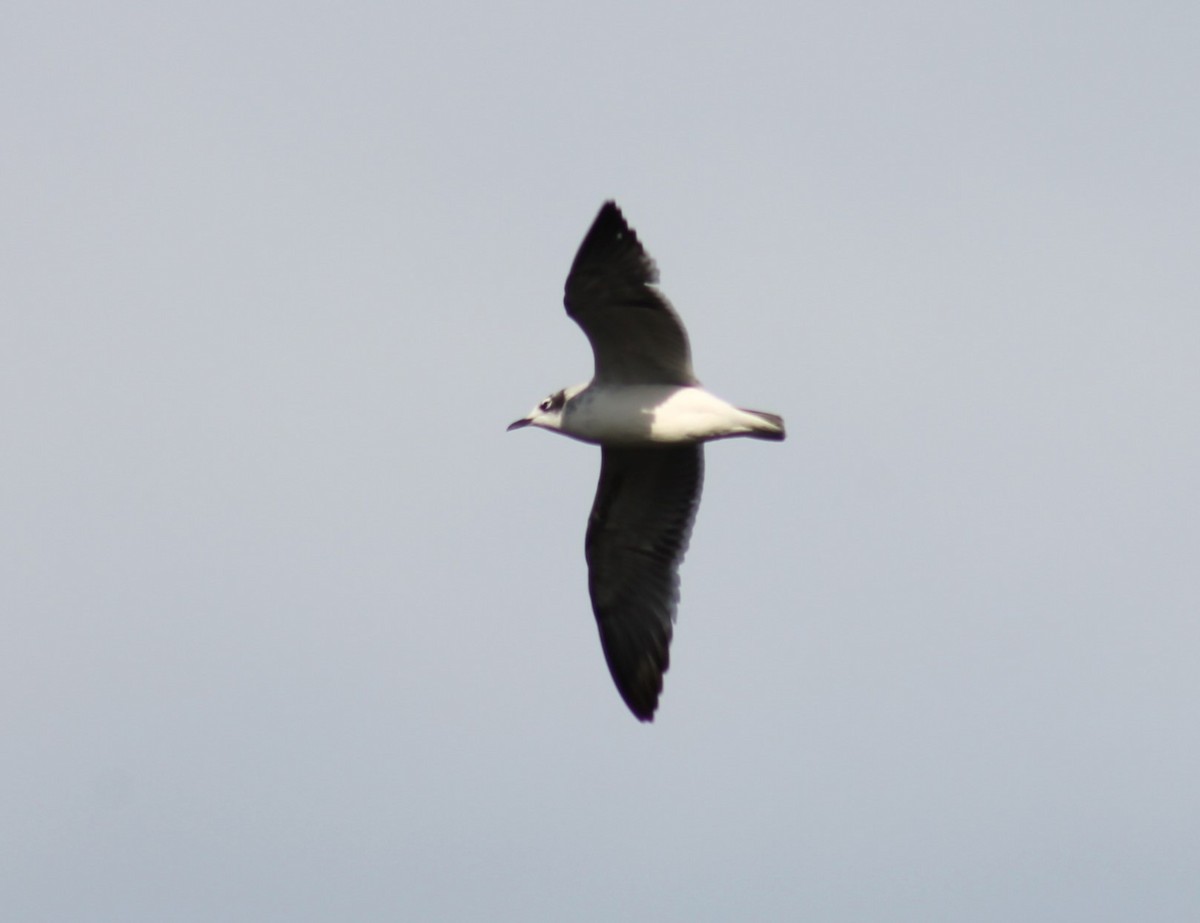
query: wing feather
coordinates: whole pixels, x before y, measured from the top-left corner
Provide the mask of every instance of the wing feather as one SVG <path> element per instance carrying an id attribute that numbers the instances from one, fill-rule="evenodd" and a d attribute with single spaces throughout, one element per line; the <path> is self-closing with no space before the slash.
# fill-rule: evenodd
<path id="1" fill-rule="evenodd" d="M 659 273 L 615 203 L 609 200 L 602 207 L 580 247 L 566 281 L 564 301 L 568 315 L 579 324 L 593 346 L 596 381 L 627 383 L 696 384 L 687 333 L 679 317 L 655 285 Z"/>
<path id="2" fill-rule="evenodd" d="M 662 677 L 669 665 L 669 651 L 679 594 L 678 567 L 685 553 L 700 499 L 703 479 L 703 447 L 696 444 L 665 447 L 603 447 L 600 480 L 586 535 L 585 549 L 589 570 L 589 590 L 608 667 L 622 699 L 640 720 L 651 721 L 662 689 Z"/>

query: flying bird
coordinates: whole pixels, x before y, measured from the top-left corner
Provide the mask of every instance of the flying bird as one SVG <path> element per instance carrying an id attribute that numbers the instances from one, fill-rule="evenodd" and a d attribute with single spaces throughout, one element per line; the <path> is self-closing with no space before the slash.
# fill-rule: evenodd
<path id="1" fill-rule="evenodd" d="M 509 431 L 531 425 L 602 447 L 600 477 L 584 543 L 590 596 L 607 664 L 620 696 L 639 721 L 652 721 L 662 688 L 679 596 L 678 567 L 685 553 L 700 499 L 703 479 L 703 442 L 739 436 L 778 441 L 785 439 L 784 420 L 775 414 L 738 408 L 704 390 L 694 375 L 688 337 L 680 318 L 657 287 L 658 271 L 614 201 L 605 202 L 578 250 L 565 284 L 565 312 L 584 330 L 595 356 L 592 381 L 563 389 L 546 397 L 527 415 L 508 426 Z"/>

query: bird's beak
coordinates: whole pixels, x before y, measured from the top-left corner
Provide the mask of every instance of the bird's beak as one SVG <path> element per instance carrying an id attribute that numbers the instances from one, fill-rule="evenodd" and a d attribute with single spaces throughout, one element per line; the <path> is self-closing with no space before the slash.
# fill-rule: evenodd
<path id="1" fill-rule="evenodd" d="M 528 417 L 517 420 L 510 424 L 506 429 L 506 431 L 511 431 L 525 427 L 531 424 L 532 420 Z"/>

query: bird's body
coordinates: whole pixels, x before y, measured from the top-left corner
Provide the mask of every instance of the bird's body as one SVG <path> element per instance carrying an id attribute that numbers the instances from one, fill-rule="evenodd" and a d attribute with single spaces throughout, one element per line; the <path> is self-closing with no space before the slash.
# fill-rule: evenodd
<path id="1" fill-rule="evenodd" d="M 565 401 L 559 425 L 545 427 L 587 443 L 603 445 L 636 445 L 694 443 L 741 435 L 772 439 L 782 438 L 781 422 L 763 414 L 737 408 L 700 387 L 658 384 L 607 384 L 593 382 L 565 389 Z M 534 420 L 531 425 L 538 426 L 540 421 Z"/>
<path id="2" fill-rule="evenodd" d="M 779 441 L 786 437 L 782 419 L 774 414 L 738 408 L 702 389 L 694 376 L 686 330 L 656 286 L 657 270 L 614 202 L 604 204 L 579 249 L 566 283 L 566 312 L 581 325 L 592 345 L 596 372 L 591 382 L 557 391 L 508 429 L 536 426 L 602 447 L 601 475 L 585 541 L 591 599 L 609 669 L 624 700 L 639 720 L 652 720 L 669 660 L 669 648 L 678 598 L 678 568 L 687 546 L 703 483 L 703 442 L 739 436 Z"/>

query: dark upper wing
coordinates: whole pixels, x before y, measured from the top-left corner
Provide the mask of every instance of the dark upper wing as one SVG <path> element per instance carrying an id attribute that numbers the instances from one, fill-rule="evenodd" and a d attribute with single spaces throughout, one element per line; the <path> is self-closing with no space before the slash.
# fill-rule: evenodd
<path id="1" fill-rule="evenodd" d="M 585 550 L 589 569 L 589 590 L 608 666 L 621 696 L 639 720 L 651 721 L 662 689 L 662 676 L 669 664 L 669 646 L 679 593 L 678 567 L 684 555 L 700 499 L 703 477 L 703 447 L 698 444 L 666 447 L 626 448 L 603 447 L 600 480 L 586 536 Z"/>
<path id="2" fill-rule="evenodd" d="M 565 286 L 565 303 L 568 315 L 580 325 L 591 343 L 595 361 L 595 376 L 598 380 L 627 383 L 695 384 L 687 335 L 680 319 L 655 286 L 658 271 L 614 202 L 608 201 L 602 207 L 575 258 Z"/>

